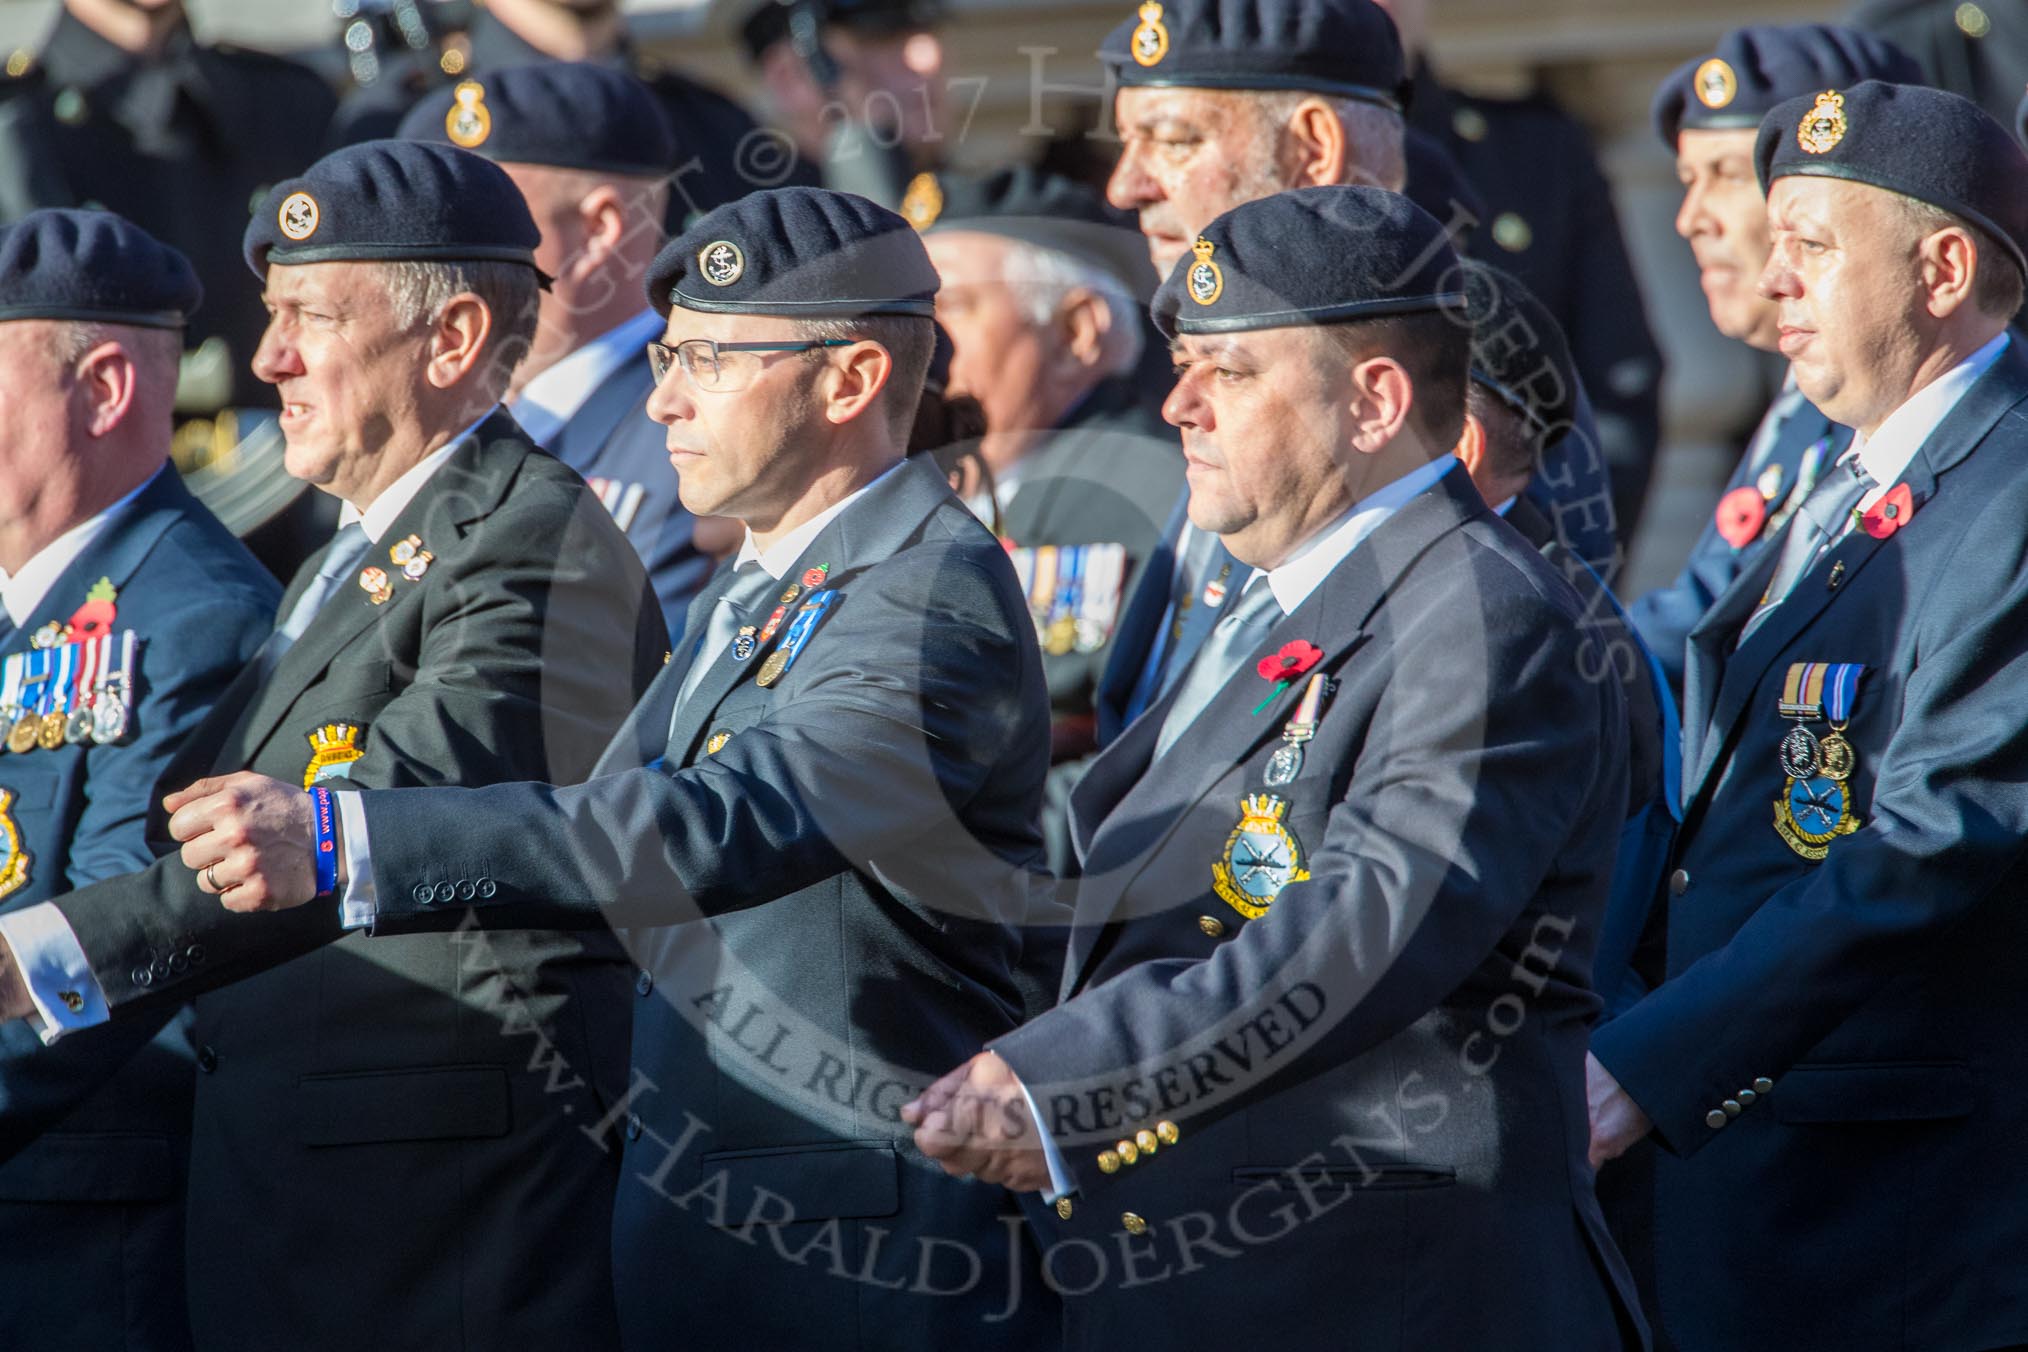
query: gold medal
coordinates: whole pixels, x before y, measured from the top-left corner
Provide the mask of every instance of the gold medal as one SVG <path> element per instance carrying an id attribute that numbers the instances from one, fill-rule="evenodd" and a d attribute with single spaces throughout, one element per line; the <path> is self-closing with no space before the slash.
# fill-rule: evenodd
<path id="1" fill-rule="evenodd" d="M 1856 767 L 1856 755 L 1851 744 L 1835 729 L 1819 743 L 1820 772 L 1824 777 L 1841 783 L 1848 780 Z"/>
<path id="2" fill-rule="evenodd" d="M 1049 624 L 1046 637 L 1045 649 L 1050 655 L 1061 656 L 1071 653 L 1076 645 L 1076 625 L 1072 618 L 1065 616 L 1056 619 Z"/>
<path id="3" fill-rule="evenodd" d="M 769 655 L 762 665 L 756 679 L 756 684 L 762 687 L 771 687 L 780 677 L 788 666 L 788 656 L 785 651 L 778 649 Z"/>
<path id="4" fill-rule="evenodd" d="M 52 711 L 41 718 L 37 733 L 36 744 L 46 750 L 55 750 L 64 745 L 67 722 L 66 716 L 60 712 Z"/>
<path id="5" fill-rule="evenodd" d="M 37 747 L 40 727 L 40 718 L 31 712 L 21 716 L 14 724 L 7 737 L 7 744 L 9 751 L 17 754 L 30 752 Z"/>

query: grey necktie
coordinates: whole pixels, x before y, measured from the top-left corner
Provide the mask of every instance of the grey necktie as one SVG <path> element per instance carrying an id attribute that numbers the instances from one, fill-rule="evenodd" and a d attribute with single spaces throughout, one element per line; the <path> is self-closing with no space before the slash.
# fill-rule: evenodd
<path id="1" fill-rule="evenodd" d="M 777 581 L 755 559 L 737 567 L 731 580 L 716 602 L 702 640 L 693 653 L 690 668 L 680 689 L 675 708 L 680 709 L 701 682 L 705 674 L 726 652 L 738 629 Z"/>
<path id="2" fill-rule="evenodd" d="M 1876 483 L 1858 461 L 1857 452 L 1848 452 L 1833 472 L 1820 480 L 1805 500 L 1783 541 L 1782 553 L 1761 602 L 1742 628 L 1741 641 L 1750 636 L 1806 575 L 1827 546 L 1837 541 L 1855 506 Z"/>
<path id="3" fill-rule="evenodd" d="M 1264 574 L 1255 574 L 1237 601 L 1223 614 L 1188 668 L 1158 735 L 1155 757 L 1159 758 L 1169 750 L 1249 656 L 1259 656 L 1259 646 L 1284 615 Z"/>
<path id="4" fill-rule="evenodd" d="M 345 575 L 357 565 L 367 550 L 369 543 L 362 524 L 356 521 L 343 527 L 335 534 L 316 575 L 298 599 L 284 622 L 277 630 L 278 648 L 284 651 L 304 633 Z"/>

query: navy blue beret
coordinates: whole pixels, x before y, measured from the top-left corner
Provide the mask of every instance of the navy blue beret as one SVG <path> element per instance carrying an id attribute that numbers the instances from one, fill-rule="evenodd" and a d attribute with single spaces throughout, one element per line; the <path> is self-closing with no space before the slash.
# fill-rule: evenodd
<path id="1" fill-rule="evenodd" d="M 0 230 L 0 321 L 35 319 L 69 320 L 179 329 L 202 300 L 202 286 L 185 256 L 118 214 L 98 210 L 41 209 Z"/>
<path id="2" fill-rule="evenodd" d="M 650 304 L 665 317 L 673 306 L 705 313 L 757 314 L 794 318 L 848 318 L 876 315 L 932 316 L 939 280 L 918 235 L 902 216 L 857 195 L 816 188 L 791 187 L 757 192 L 707 213 L 661 249 L 649 269 L 645 288 Z"/>
<path id="3" fill-rule="evenodd" d="M 1121 85 L 1248 90 L 1294 90 L 1338 96 L 1400 109 L 1406 72 L 1398 35 L 1390 15 L 1372 0 L 1174 0 L 1167 4 L 1126 0 L 1136 11 L 1109 34 L 1099 49 L 1100 60 L 1117 71 Z"/>
<path id="4" fill-rule="evenodd" d="M 645 84 L 621 69 L 596 63 L 547 61 L 495 71 L 435 92 L 419 101 L 402 120 L 398 133 L 402 139 L 451 143 L 494 160 L 632 176 L 659 177 L 672 171 L 678 158 L 676 140 L 659 100 Z"/>
<path id="5" fill-rule="evenodd" d="M 1869 80 L 1924 84 L 1923 72 L 1914 59 L 1886 39 L 1852 28 L 1808 23 L 1789 25 L 1748 25 L 1728 32 L 1709 55 L 1686 62 L 1662 83 L 1652 103 L 1652 121 L 1664 144 L 1674 152 L 1679 130 L 1756 129 L 1773 106 L 1797 96 L 1825 89 L 1840 89 Z"/>
<path id="6" fill-rule="evenodd" d="M 2028 274 L 2028 156 L 2001 125 L 1977 105 L 1958 95 L 1933 88 L 1868 81 L 1842 91 L 1824 90 L 1787 101 L 1769 112 L 1756 141 L 1756 170 L 1764 191 L 1778 178 L 1789 175 L 1824 176 L 1862 183 L 1929 203 L 1984 229 L 2011 253 L 2015 263 Z"/>
<path id="7" fill-rule="evenodd" d="M 1024 165 L 983 174 L 923 173 L 912 180 L 900 206 L 902 216 L 920 231 L 963 230 L 994 234 L 1077 256 L 1111 273 L 1138 297 L 1151 294 L 1156 281 L 1148 257 L 1146 242 L 1133 215 L 1111 207 L 1092 190 L 1068 178 Z"/>
<path id="8" fill-rule="evenodd" d="M 1462 264 L 1466 296 L 1465 313 L 1472 326 L 1470 378 L 1489 390 L 1540 432 L 1566 427 L 1575 421 L 1581 380 L 1560 323 L 1521 281 L 1502 269 L 1469 259 Z"/>
<path id="9" fill-rule="evenodd" d="M 1158 290 L 1151 308 L 1163 335 L 1220 333 L 1351 321 L 1456 308 L 1464 302 L 1457 257 L 1440 223 L 1404 196 L 1369 187 L 1323 186 L 1284 192 L 1243 204 L 1212 221 Z"/>
<path id="10" fill-rule="evenodd" d="M 1405 195 L 1446 226 L 1455 242 L 1466 238 L 1474 228 L 1487 219 L 1488 210 L 1485 201 L 1443 144 L 1433 137 L 1411 126 L 1403 129 L 1406 172 Z"/>
<path id="11" fill-rule="evenodd" d="M 254 213 L 243 239 L 243 256 L 256 274 L 264 276 L 269 263 L 291 265 L 333 261 L 511 261 L 534 265 L 533 252 L 541 238 L 520 191 L 502 169 L 484 157 L 447 144 L 380 139 L 345 147 L 320 159 L 299 176 L 277 183 Z"/>

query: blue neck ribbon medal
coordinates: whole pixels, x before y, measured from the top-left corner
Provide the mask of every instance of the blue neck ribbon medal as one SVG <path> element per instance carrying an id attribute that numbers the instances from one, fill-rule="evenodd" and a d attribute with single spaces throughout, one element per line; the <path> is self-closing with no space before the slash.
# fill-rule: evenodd
<path id="1" fill-rule="evenodd" d="M 1857 831 L 1861 824 L 1853 811 L 1850 779 L 1857 767 L 1857 754 L 1844 735 L 1852 714 L 1864 664 L 1795 663 L 1788 670 L 1778 712 L 1797 723 L 1781 744 L 1781 767 L 1787 779 L 1784 791 L 1774 804 L 1775 828 L 1785 843 L 1801 857 L 1815 862 L 1826 858 L 1831 840 Z M 1806 725 L 1819 717 L 1826 721 L 1831 731 L 1820 741 Z"/>

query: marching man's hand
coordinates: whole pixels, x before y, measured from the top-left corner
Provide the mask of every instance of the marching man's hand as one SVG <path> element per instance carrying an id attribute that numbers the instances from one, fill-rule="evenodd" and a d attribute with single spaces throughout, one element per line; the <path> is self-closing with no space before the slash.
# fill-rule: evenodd
<path id="1" fill-rule="evenodd" d="M 302 905 L 317 895 L 314 856 L 316 837 L 311 798 L 300 788 L 247 771 L 203 780 L 164 798 L 172 836 L 181 843 L 181 860 L 197 874 L 200 889 L 218 895 L 227 909 L 245 913 L 282 910 Z"/>
<path id="2" fill-rule="evenodd" d="M 971 1175 L 1017 1192 L 1046 1191 L 1051 1181 L 1038 1127 L 1030 1113 L 1018 1077 L 995 1053 L 982 1051 L 962 1066 L 949 1073 L 900 1110 L 904 1122 L 915 1128 L 916 1146 L 953 1176 Z"/>

